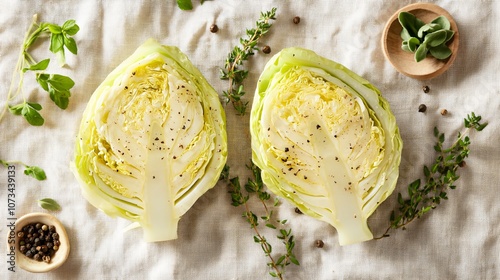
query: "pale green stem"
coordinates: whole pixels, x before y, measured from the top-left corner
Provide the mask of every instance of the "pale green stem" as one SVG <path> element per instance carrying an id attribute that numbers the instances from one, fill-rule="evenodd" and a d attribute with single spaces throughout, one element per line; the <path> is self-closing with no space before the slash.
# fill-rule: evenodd
<path id="1" fill-rule="evenodd" d="M 6 111 L 9 106 L 9 102 L 11 101 L 22 92 L 22 89 L 24 73 L 22 72 L 22 68 L 25 57 L 26 50 L 25 48 L 26 42 L 29 37 L 30 33 L 32 29 L 36 24 L 37 20 L 37 14 L 32 16 L 32 21 L 24 37 L 20 50 L 17 63 L 12 75 L 11 82 L 7 96 L 6 103 L 4 107 L 0 113 L 0 123 Z M 14 94 L 13 94 L 16 75 L 19 75 L 19 81 L 17 85 L 17 88 Z M 25 98 L 23 97 L 23 98 L 25 102 Z"/>

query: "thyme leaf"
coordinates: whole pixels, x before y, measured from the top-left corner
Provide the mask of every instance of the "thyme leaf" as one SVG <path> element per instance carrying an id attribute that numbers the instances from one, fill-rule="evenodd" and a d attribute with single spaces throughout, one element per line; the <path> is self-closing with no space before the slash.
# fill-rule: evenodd
<path id="1" fill-rule="evenodd" d="M 259 51 L 257 45 L 260 39 L 267 33 L 268 33 L 272 25 L 271 20 L 276 20 L 276 8 L 273 8 L 269 11 L 261 13 L 260 17 L 256 23 L 256 27 L 252 29 L 247 29 L 246 32 L 247 38 L 240 38 L 240 45 L 234 47 L 227 57 L 223 69 L 220 69 L 220 79 L 229 81 L 229 87 L 227 91 L 223 91 L 223 95 L 225 98 L 227 103 L 231 102 L 238 115 L 245 115 L 248 102 L 242 99 L 245 94 L 243 83 L 244 79 L 247 78 L 249 72 L 240 68 L 242 66 L 243 62 L 248 60 L 250 56 L 254 55 L 255 51 Z"/>
<path id="2" fill-rule="evenodd" d="M 434 149 L 437 155 L 436 159 L 432 165 L 423 167 L 424 180 L 417 179 L 408 185 L 408 197 L 404 198 L 400 192 L 397 197 L 398 209 L 392 212 L 389 219 L 390 224 L 385 233 L 374 239 L 381 239 L 389 236 L 390 230 L 397 229 L 406 229 L 407 225 L 434 209 L 443 201 L 448 199 L 447 192 L 456 188 L 455 182 L 459 179 L 458 169 L 465 166 L 465 160 L 469 155 L 470 151 L 469 146 L 471 143 L 468 135 L 470 130 L 482 131 L 487 125 L 487 123 L 481 123 L 481 116 L 476 116 L 473 112 L 464 119 L 464 131 L 458 134 L 456 141 L 448 148 L 443 147 L 446 138 L 443 132 L 442 134 L 436 126 L 434 129 L 434 136 L 437 140 Z"/>
<path id="3" fill-rule="evenodd" d="M 259 244 L 268 260 L 267 266 L 272 270 L 268 273 L 272 276 L 279 279 L 284 279 L 285 267 L 291 264 L 300 265 L 293 251 L 295 244 L 295 240 L 292 234 L 292 228 L 286 228 L 287 220 L 275 220 L 273 211 L 268 204 L 270 202 L 274 203 L 273 206 L 277 206 L 276 202 L 271 200 L 271 195 L 265 191 L 263 182 L 261 176 L 261 170 L 252 162 L 250 166 L 246 166 L 252 171 L 252 178 L 249 178 L 246 184 L 242 187 L 240 183 L 239 177 L 230 178 L 229 170 L 229 166 L 226 165 L 222 171 L 220 179 L 225 181 L 228 185 L 230 190 L 232 205 L 236 207 L 242 206 L 244 209 L 242 216 L 250 225 L 254 232 L 253 238 L 255 243 Z M 266 227 L 277 232 L 276 237 L 285 246 L 285 253 L 274 253 L 272 245 L 268 240 L 261 232 L 260 227 L 260 221 Z M 248 202 L 251 197 L 258 199 L 262 207 L 261 212 L 265 213 L 260 218 L 255 212 L 255 210 L 251 210 Z"/>

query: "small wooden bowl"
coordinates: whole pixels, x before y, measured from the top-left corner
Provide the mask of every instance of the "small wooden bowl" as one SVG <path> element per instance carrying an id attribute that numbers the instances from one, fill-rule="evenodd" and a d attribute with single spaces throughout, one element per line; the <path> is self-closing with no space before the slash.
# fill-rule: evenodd
<path id="1" fill-rule="evenodd" d="M 70 250 L 70 245 L 67 233 L 64 227 L 60 221 L 52 215 L 45 213 L 33 213 L 22 216 L 15 223 L 15 244 L 9 243 L 12 239 L 11 232 L 8 233 L 7 242 L 8 253 L 10 250 L 11 246 L 15 246 L 16 265 L 27 271 L 37 273 L 47 272 L 55 269 L 59 267 L 67 260 Z M 54 225 L 59 236 L 59 240 L 61 244 L 49 263 L 32 259 L 27 257 L 19 251 L 19 246 L 20 239 L 17 235 L 17 232 L 22 230 L 23 227 L 32 223 L 40 223 L 48 225 Z"/>
<path id="2" fill-rule="evenodd" d="M 459 33 L 456 23 L 450 14 L 442 8 L 434 4 L 428 3 L 415 3 L 404 7 L 397 11 L 388 21 L 383 32 L 382 41 L 383 52 L 385 56 L 396 69 L 398 71 L 405 75 L 416 79 L 423 80 L 431 79 L 440 75 L 446 71 L 451 66 L 455 59 L 457 54 L 459 43 Z M 451 49 L 452 53 L 450 57 L 444 60 L 439 60 L 430 56 L 419 62 L 414 61 L 414 53 L 404 51 L 401 47 L 402 41 L 400 34 L 402 28 L 398 20 L 399 13 L 404 11 L 411 13 L 424 22 L 428 23 L 437 17 L 441 15 L 445 16 L 450 22 L 451 26 L 451 30 L 456 31 L 453 37 L 446 45 Z"/>

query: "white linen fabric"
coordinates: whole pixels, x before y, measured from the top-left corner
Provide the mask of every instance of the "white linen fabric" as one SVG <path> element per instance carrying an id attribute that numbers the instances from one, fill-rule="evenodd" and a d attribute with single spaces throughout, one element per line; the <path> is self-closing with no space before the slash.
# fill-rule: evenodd
<path id="1" fill-rule="evenodd" d="M 446 9 L 457 22 L 461 38 L 458 56 L 451 68 L 441 76 L 428 81 L 419 81 L 399 74 L 383 56 L 380 40 L 386 21 L 400 8 L 415 1 L 388 0 L 318 1 L 309 0 L 279 1 L 212 0 L 201 4 L 195 0 L 193 11 L 181 11 L 173 0 L 4 1 L 0 2 L 0 86 L 0 108 L 4 108 L 8 88 L 23 37 L 33 14 L 37 13 L 40 21 L 62 24 L 66 19 L 75 19 L 82 30 L 75 36 L 78 46 L 78 56 L 67 53 L 68 66 L 62 70 L 53 65 L 50 71 L 71 76 L 76 82 L 67 111 L 59 110 L 44 92 L 39 90 L 32 75 L 27 74 L 24 83 L 24 96 L 41 103 L 46 122 L 43 127 L 31 127 L 21 118 L 7 113 L 0 123 L 0 159 L 14 159 L 46 169 L 47 180 L 39 182 L 22 174 L 22 166 L 17 166 L 16 217 L 32 212 L 47 212 L 37 205 L 37 200 L 46 197 L 55 198 L 63 208 L 53 214 L 64 223 L 70 236 L 71 252 L 68 261 L 61 267 L 49 273 L 33 274 L 16 267 L 16 272 L 8 271 L 5 242 L 1 249 L 0 279 L 270 279 L 263 250 L 253 240 L 253 232 L 241 215 L 244 209 L 232 207 L 227 187 L 221 182 L 199 199 L 179 222 L 179 239 L 167 242 L 145 243 L 140 229 L 122 233 L 129 221 L 111 218 L 89 204 L 82 195 L 78 184 L 69 168 L 81 115 L 92 93 L 108 74 L 148 38 L 154 38 L 163 44 L 179 46 L 220 94 L 229 84 L 219 79 L 219 71 L 228 53 L 254 24 L 261 12 L 277 7 L 277 21 L 258 47 L 271 46 L 271 54 L 256 53 L 245 66 L 250 72 L 246 82 L 246 100 L 251 101 L 258 77 L 268 59 L 282 48 L 296 46 L 310 49 L 349 68 L 378 87 L 389 102 L 398 122 L 404 144 L 399 180 L 395 192 L 368 220 L 374 235 L 381 235 L 388 225 L 389 214 L 396 205 L 396 192 L 406 193 L 406 185 L 422 175 L 422 166 L 435 160 L 433 130 L 436 125 L 448 135 L 449 144 L 462 127 L 464 116 L 473 111 L 490 123 L 482 133 L 471 133 L 471 154 L 466 167 L 461 169 L 458 186 L 437 209 L 409 226 L 406 231 L 392 231 L 390 238 L 339 247 L 335 229 L 327 224 L 294 212 L 294 207 L 284 201 L 278 209 L 277 216 L 289 221 L 296 239 L 295 253 L 302 265 L 286 267 L 285 279 L 500 279 L 500 171 L 500 124 L 497 117 L 500 111 L 500 46 L 497 41 L 500 30 L 500 1 L 490 0 L 430 1 Z M 250 160 L 249 114 L 238 117 L 231 105 L 226 107 L 230 172 L 246 181 L 249 172 L 245 166 Z M 0 167 L 0 218 L 3 226 L 7 220 L 7 169 Z M 42 45 L 34 51 L 37 58 L 52 57 Z M 277 252 L 282 248 L 269 231 L 264 230 Z M 318 239 L 325 241 L 324 249 L 315 248 L 314 243 Z M 221 30 L 212 34 L 208 28 L 215 23 Z M 425 113 L 417 112 L 420 103 L 428 105 Z M 7 236 L 8 227 L 0 226 L 0 234 Z M 296 15 L 302 19 L 298 25 L 291 21 Z M 421 90 L 425 84 L 431 88 L 427 95 Z M 449 113 L 443 117 L 440 112 L 444 107 Z"/>

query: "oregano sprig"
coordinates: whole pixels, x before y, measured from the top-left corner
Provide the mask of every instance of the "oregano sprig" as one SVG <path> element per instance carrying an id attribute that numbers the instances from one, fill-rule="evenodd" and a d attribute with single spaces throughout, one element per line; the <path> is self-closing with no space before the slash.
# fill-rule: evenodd
<path id="1" fill-rule="evenodd" d="M 487 123 L 481 123 L 481 116 L 477 116 L 472 112 L 464 121 L 464 131 L 458 134 L 456 141 L 448 148 L 444 148 L 445 135 L 439 131 L 437 127 L 434 128 L 434 135 L 437 141 L 433 148 L 437 154 L 435 161 L 432 165 L 423 167 L 424 180 L 418 179 L 409 184 L 408 189 L 408 198 L 404 198 L 402 194 L 398 192 L 397 201 L 399 205 L 397 211 L 392 211 L 390 218 L 390 225 L 387 229 L 384 234 L 376 239 L 380 239 L 389 236 L 390 229 L 405 229 L 407 225 L 414 221 L 438 206 L 442 201 L 448 199 L 447 192 L 456 188 L 455 182 L 460 178 L 457 172 L 459 168 L 465 166 L 465 160 L 469 155 L 470 151 L 469 146 L 471 144 L 469 134 L 470 130 L 482 131 L 487 125 Z"/>
<path id="2" fill-rule="evenodd" d="M 74 85 L 74 81 L 70 78 L 66 76 L 58 74 L 49 74 L 44 72 L 48 67 L 50 63 L 49 58 L 38 61 L 31 55 L 30 50 L 39 39 L 46 38 L 50 39 L 49 50 L 56 55 L 60 66 L 64 66 L 66 62 L 65 55 L 65 49 L 76 55 L 78 50 L 73 36 L 79 31 L 79 27 L 74 20 L 68 20 L 61 26 L 51 23 L 44 22 L 37 24 L 37 15 L 35 14 L 27 31 L 20 49 L 18 60 L 12 76 L 11 84 L 7 96 L 7 105 L 0 113 L 0 122 L 3 117 L 7 109 L 14 115 L 22 115 L 32 126 L 40 126 L 44 124 L 44 119 L 40 113 L 42 107 L 39 103 L 27 100 L 23 93 L 23 83 L 25 73 L 29 71 L 34 72 L 36 80 L 41 87 L 48 93 L 52 101 L 61 109 L 66 109 L 69 103 L 70 91 Z M 22 102 L 13 105 L 9 104 L 20 94 L 22 94 Z"/>
<path id="3" fill-rule="evenodd" d="M 0 164 L 3 165 L 8 168 L 10 164 L 11 165 L 18 164 L 23 166 L 24 168 L 24 174 L 28 176 L 32 177 L 40 181 L 46 179 L 46 175 L 44 170 L 38 166 L 34 166 L 28 165 L 20 161 L 9 161 L 1 160 L 0 158 Z"/>
<path id="4" fill-rule="evenodd" d="M 248 101 L 241 100 L 245 93 L 243 84 L 243 80 L 248 76 L 248 71 L 240 68 L 242 66 L 243 62 L 248 60 L 250 56 L 254 55 L 255 51 L 259 51 L 257 45 L 260 39 L 267 33 L 268 33 L 272 25 L 270 20 L 275 20 L 276 16 L 276 8 L 272 8 L 270 11 L 262 12 L 259 19 L 256 23 L 256 27 L 252 29 L 247 29 L 246 32 L 247 38 L 240 38 L 240 45 L 233 48 L 233 49 L 228 55 L 225 62 L 224 69 L 220 69 L 220 78 L 223 80 L 229 80 L 229 87 L 227 91 L 222 91 L 227 103 L 231 102 L 239 115 L 244 115 L 248 104 Z"/>
<path id="5" fill-rule="evenodd" d="M 252 163 L 249 167 L 252 171 L 253 179 L 249 178 L 247 182 L 244 186 L 244 192 L 240 183 L 239 177 L 230 178 L 229 171 L 229 166 L 226 165 L 221 175 L 221 179 L 227 182 L 230 190 L 232 205 L 236 207 L 243 206 L 245 210 L 242 215 L 250 225 L 254 232 L 254 242 L 259 244 L 268 260 L 267 266 L 272 270 L 268 273 L 272 276 L 279 279 L 284 279 L 285 267 L 291 264 L 300 265 L 299 262 L 293 252 L 295 245 L 295 240 L 291 228 L 286 228 L 287 220 L 275 220 L 273 212 L 267 204 L 271 199 L 271 195 L 264 190 L 264 185 L 261 176 L 260 169 Z M 276 236 L 285 247 L 285 254 L 273 254 L 273 247 L 266 237 L 260 232 L 260 221 L 265 224 L 265 226 L 278 232 Z M 259 200 L 263 207 L 263 215 L 259 218 L 255 211 L 251 210 L 248 202 L 251 197 L 255 197 Z M 275 200 L 273 206 L 278 206 L 279 201 Z"/>

